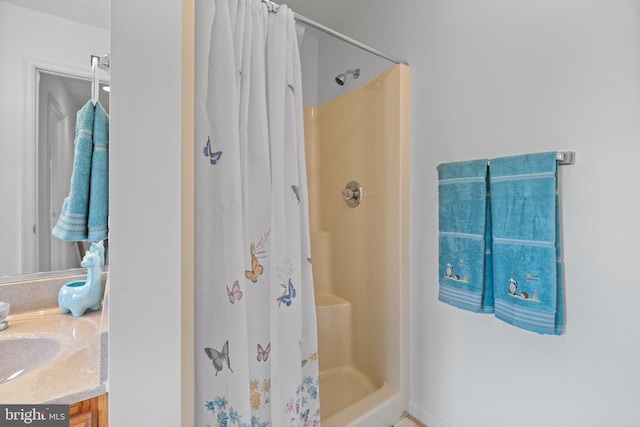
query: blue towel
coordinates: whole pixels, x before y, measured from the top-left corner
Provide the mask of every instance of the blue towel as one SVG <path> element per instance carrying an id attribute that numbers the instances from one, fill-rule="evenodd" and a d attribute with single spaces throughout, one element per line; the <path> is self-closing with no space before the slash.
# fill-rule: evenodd
<path id="1" fill-rule="evenodd" d="M 89 197 L 91 166 L 93 150 L 94 106 L 90 100 L 77 112 L 74 146 L 74 159 L 69 196 L 65 199 L 57 222 L 52 231 L 53 235 L 61 240 L 80 241 L 87 239 L 87 229 L 89 206 Z"/>
<path id="2" fill-rule="evenodd" d="M 438 168 L 439 186 L 439 300 L 459 308 L 476 312 L 493 313 L 493 290 L 491 282 L 491 257 L 487 250 L 486 237 L 491 235 L 487 214 L 490 208 L 487 202 L 487 159 L 471 161 L 441 164 Z"/>
<path id="3" fill-rule="evenodd" d="M 555 152 L 492 159 L 490 165 L 490 183 L 493 241 L 492 245 L 495 317 L 518 327 L 543 334 L 562 334 L 564 321 L 562 274 L 560 255 L 559 210 L 557 194 L 557 165 Z"/>
<path id="4" fill-rule="evenodd" d="M 88 236 L 87 240 L 94 242 L 106 239 L 108 236 L 108 203 L 109 189 L 108 185 L 109 157 L 109 117 L 99 101 L 95 106 L 95 110 L 93 132 L 93 151 L 91 169 L 91 177 L 88 222 Z"/>
<path id="5" fill-rule="evenodd" d="M 98 241 L 106 239 L 108 234 L 108 156 L 109 122 L 107 113 L 98 101 L 95 106 L 89 101 L 77 112 L 76 127 L 76 133 L 74 143 L 74 160 L 71 181 L 70 192 L 63 202 L 61 213 L 52 231 L 53 235 L 61 240 L 74 241 Z"/>

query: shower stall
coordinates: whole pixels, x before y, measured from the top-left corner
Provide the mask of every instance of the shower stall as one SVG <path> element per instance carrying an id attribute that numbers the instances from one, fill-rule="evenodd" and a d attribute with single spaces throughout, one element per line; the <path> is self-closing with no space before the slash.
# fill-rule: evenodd
<path id="1" fill-rule="evenodd" d="M 199 425 L 265 425 L 390 427 L 401 421 L 408 404 L 409 122 L 409 69 L 408 65 L 267 0 L 224 0 L 198 3 L 196 39 L 196 141 L 194 225 L 195 363 L 196 420 Z"/>
<path id="2" fill-rule="evenodd" d="M 305 135 L 313 270 L 317 319 L 322 425 L 326 427 L 349 426 L 389 426 L 397 422 L 406 408 L 408 379 L 408 271 L 409 93 L 409 67 L 403 64 L 396 64 L 326 33 L 306 28 L 301 47 Z"/>

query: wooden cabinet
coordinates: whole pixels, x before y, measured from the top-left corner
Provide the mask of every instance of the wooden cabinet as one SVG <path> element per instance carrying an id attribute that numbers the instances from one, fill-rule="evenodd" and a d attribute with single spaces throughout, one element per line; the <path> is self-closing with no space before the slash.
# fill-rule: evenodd
<path id="1" fill-rule="evenodd" d="M 79 402 L 70 405 L 69 412 L 70 422 L 68 427 L 108 427 L 108 394 L 104 394 L 94 398 Z"/>

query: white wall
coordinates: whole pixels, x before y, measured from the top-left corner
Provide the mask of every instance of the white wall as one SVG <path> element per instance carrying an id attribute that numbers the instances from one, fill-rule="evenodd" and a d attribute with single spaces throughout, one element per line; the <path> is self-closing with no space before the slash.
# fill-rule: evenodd
<path id="1" fill-rule="evenodd" d="M 305 106 L 320 106 L 367 83 L 394 64 L 393 62 L 371 54 L 361 49 L 313 28 L 300 23 L 305 29 L 300 54 L 303 83 L 303 102 Z M 335 81 L 336 77 L 347 70 L 354 70 L 360 68 L 360 77 L 356 80 L 350 75 L 345 86 L 340 86 Z"/>
<path id="2" fill-rule="evenodd" d="M 133 2 L 111 0 L 112 38 L 110 137 L 110 250 L 109 299 L 110 308 L 109 349 L 110 425 L 175 427 L 181 424 L 181 186 L 182 58 L 182 1 L 166 0 L 161 5 L 151 0 Z"/>
<path id="3" fill-rule="evenodd" d="M 376 56 L 325 33 L 320 32 L 308 26 L 305 33 L 301 51 L 301 57 L 304 95 L 304 104 L 308 106 L 322 105 L 367 83 L 394 64 L 394 63 Z M 360 68 L 360 75 L 358 79 L 354 79 L 351 74 L 344 86 L 338 85 L 335 81 L 336 76 L 348 70 L 354 70 Z"/>
<path id="4" fill-rule="evenodd" d="M 301 73 L 304 78 L 302 82 L 303 90 L 303 104 L 306 106 L 314 106 L 318 105 L 318 78 L 317 80 L 319 41 L 318 35 L 315 34 L 310 30 L 306 28 L 301 42 L 299 46 L 301 66 Z"/>
<path id="5" fill-rule="evenodd" d="M 640 2 L 633 0 L 563 0 L 404 1 L 391 4 L 385 0 L 372 0 L 343 32 L 408 61 L 412 67 L 411 241 L 411 412 L 431 427 L 530 426 L 640 426 L 637 398 L 640 392 L 640 342 L 638 332 L 640 290 L 635 275 L 640 234 L 640 200 L 636 188 L 640 182 L 640 44 Z M 566 295 L 566 333 L 562 337 L 542 336 L 512 327 L 491 316 L 467 313 L 437 301 L 437 163 L 551 150 L 576 151 L 576 165 L 560 167 Z"/>
<path id="6" fill-rule="evenodd" d="M 23 159 L 26 155 L 27 144 L 34 141 L 27 141 L 26 109 L 28 61 L 51 64 L 60 67 L 90 71 L 90 54 L 105 54 L 109 49 L 109 31 L 33 11 L 0 1 L 0 201 L 0 237 L 0 275 L 35 272 L 35 241 L 31 242 L 32 259 L 22 259 L 22 234 L 29 235 L 35 222 L 33 212 L 21 212 L 24 198 L 34 199 L 33 188 L 34 182 L 24 182 L 35 177 L 35 158 Z"/>
<path id="7" fill-rule="evenodd" d="M 395 64 L 395 63 L 379 57 L 334 37 L 323 34 L 319 39 L 319 55 L 317 76 L 318 80 L 318 105 L 321 105 L 333 99 L 364 85 Z M 342 87 L 335 82 L 335 78 L 346 71 L 360 69 L 360 76 L 355 80 L 351 74 Z"/>

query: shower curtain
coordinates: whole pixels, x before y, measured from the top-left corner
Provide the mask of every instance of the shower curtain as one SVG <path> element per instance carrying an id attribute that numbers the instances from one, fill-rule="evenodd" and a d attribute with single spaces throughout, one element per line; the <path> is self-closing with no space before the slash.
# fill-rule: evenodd
<path id="1" fill-rule="evenodd" d="M 293 13 L 284 5 L 276 8 L 256 0 L 197 0 L 196 5 L 196 31 L 195 288 L 196 426 L 315 426 L 320 424 L 316 323 L 311 264 L 302 115 L 302 94 L 300 64 Z"/>

